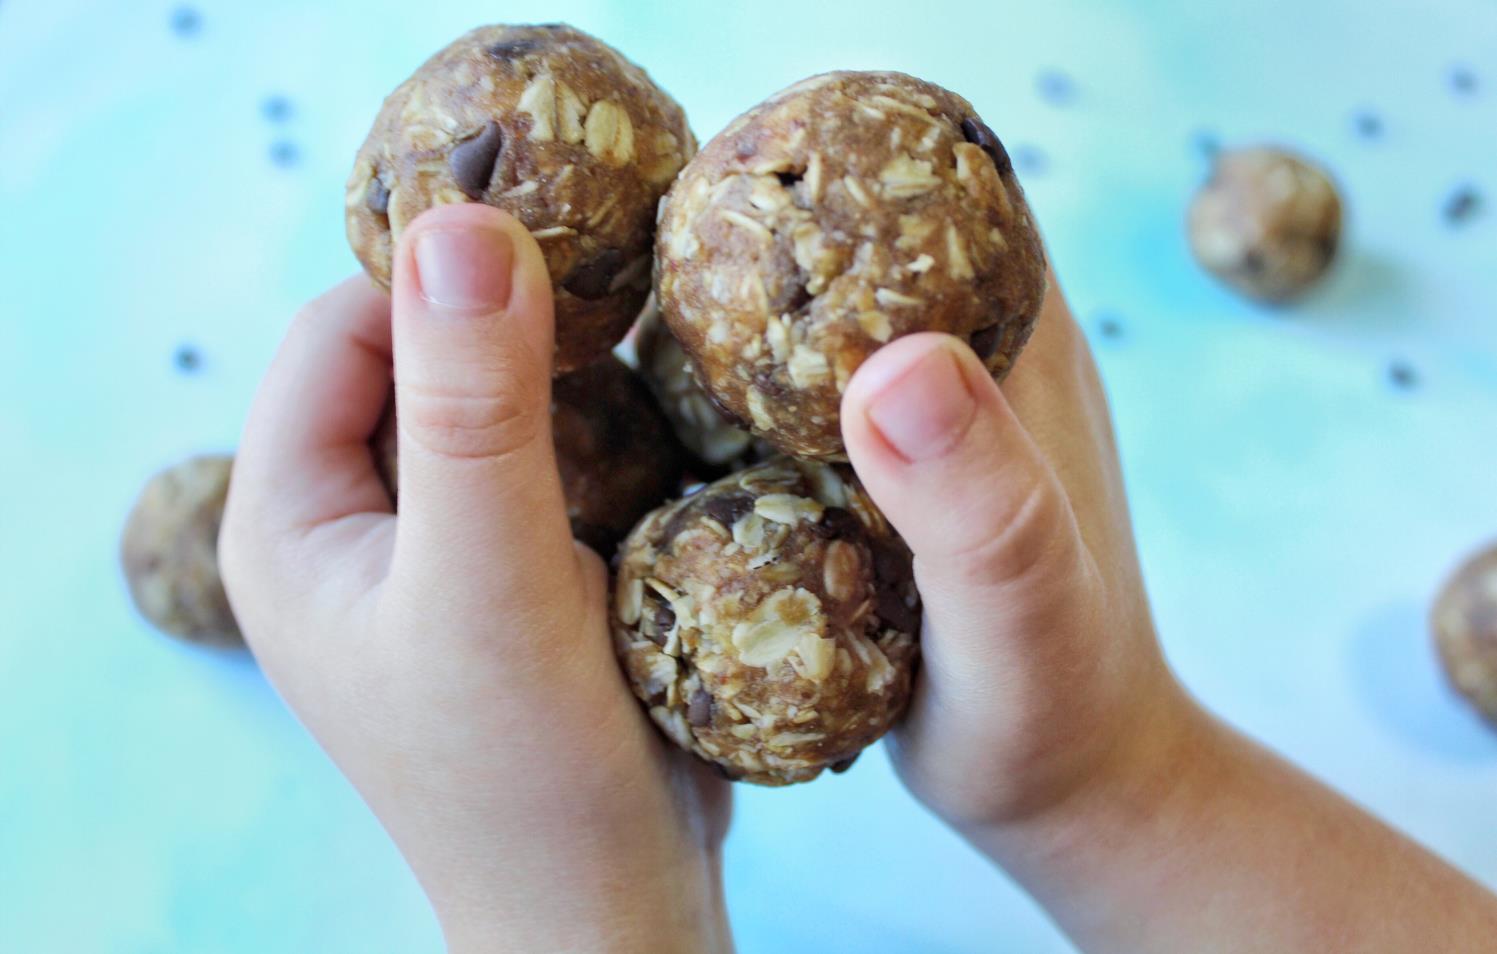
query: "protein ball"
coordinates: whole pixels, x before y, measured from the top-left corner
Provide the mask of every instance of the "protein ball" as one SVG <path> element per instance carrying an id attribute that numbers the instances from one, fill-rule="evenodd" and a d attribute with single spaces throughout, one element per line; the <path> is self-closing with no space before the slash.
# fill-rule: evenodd
<path id="1" fill-rule="evenodd" d="M 839 771 L 894 724 L 907 705 L 918 648 L 920 609 L 909 552 L 852 476 L 829 465 L 781 458 L 743 470 L 647 516 L 620 548 L 612 611 L 613 640 L 630 684 L 662 731 L 681 747 L 718 766 L 726 777 L 772 786 L 808 781 L 829 767 Z"/>
<path id="2" fill-rule="evenodd" d="M 192 642 L 220 646 L 240 646 L 243 640 L 227 599 L 218 567 L 217 543 L 233 461 L 231 456 L 196 456 L 153 476 L 144 487 L 127 520 L 121 543 L 121 563 L 132 599 L 142 615 L 160 631 Z"/>
<path id="3" fill-rule="evenodd" d="M 749 461 L 756 442 L 750 433 L 738 427 L 715 406 L 708 395 L 695 381 L 685 352 L 662 321 L 651 297 L 636 327 L 634 340 L 641 373 L 654 393 L 682 444 L 698 461 L 698 468 L 717 474 Z"/>
<path id="4" fill-rule="evenodd" d="M 612 355 L 557 379 L 552 382 L 551 421 L 556 459 L 573 536 L 607 557 L 615 547 L 642 516 L 678 492 L 686 457 L 654 398 L 640 376 Z M 377 469 L 393 501 L 398 487 L 397 422 L 392 404 L 370 442 Z"/>
<path id="5" fill-rule="evenodd" d="M 1279 148 L 1261 147 L 1223 151 L 1216 156 L 1211 177 L 1196 193 L 1188 213 L 1188 235 L 1193 254 L 1200 265 L 1223 282 L 1247 296 L 1266 303 L 1281 303 L 1300 295 L 1321 278 L 1334 260 L 1342 230 L 1342 202 L 1328 173 L 1304 157 Z"/>
<path id="6" fill-rule="evenodd" d="M 346 225 L 353 250 L 375 281 L 388 288 L 393 246 L 405 226 L 426 208 L 445 203 L 484 202 L 515 215 L 539 242 L 554 281 L 558 373 L 575 369 L 608 352 L 625 334 L 648 294 L 655 213 L 662 194 L 696 147 L 682 109 L 641 70 L 602 42 L 565 25 L 483 27 L 468 33 L 432 57 L 388 97 L 356 159 L 346 192 Z"/>
<path id="7" fill-rule="evenodd" d="M 940 331 L 966 338 L 996 378 L 1006 373 L 1030 334 L 1047 286 L 1040 239 L 1004 146 L 966 100 L 931 83 L 898 73 L 836 72 L 817 76 L 791 87 L 735 120 L 688 164 L 666 198 L 657 239 L 656 291 L 663 317 L 693 363 L 698 380 L 736 421 L 794 457 L 844 461 L 839 421 L 840 396 L 856 368 L 879 346 L 909 332 Z"/>
<path id="8" fill-rule="evenodd" d="M 1489 721 L 1497 727 L 1497 544 L 1472 557 L 1447 582 L 1433 605 L 1431 623 L 1437 649 L 1450 682 Z"/>

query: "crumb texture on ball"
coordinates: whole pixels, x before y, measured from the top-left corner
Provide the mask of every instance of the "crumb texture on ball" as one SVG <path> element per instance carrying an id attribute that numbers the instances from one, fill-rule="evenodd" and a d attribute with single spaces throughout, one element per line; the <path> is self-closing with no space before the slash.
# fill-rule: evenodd
<path id="1" fill-rule="evenodd" d="M 1433 605 L 1431 623 L 1438 652 L 1450 682 L 1493 726 L 1497 728 L 1497 543 L 1470 558 L 1446 583 Z"/>
<path id="2" fill-rule="evenodd" d="M 1267 303 L 1283 303 L 1307 291 L 1326 273 L 1335 258 L 1342 230 L 1342 203 L 1334 182 L 1326 171 L 1306 158 L 1281 148 L 1259 147 L 1224 151 L 1216 155 L 1212 175 L 1193 198 L 1187 219 L 1191 250 L 1200 265 L 1224 283 L 1251 298 Z"/>
<path id="3" fill-rule="evenodd" d="M 538 240 L 554 282 L 557 317 L 557 371 L 574 370 L 606 352 L 624 336 L 648 294 L 655 212 L 662 194 L 696 147 L 682 109 L 639 68 L 597 39 L 565 25 L 483 27 L 470 32 L 433 56 L 388 97 L 356 159 L 346 190 L 346 224 L 350 244 L 371 277 L 388 288 L 393 247 L 403 228 L 425 209 L 443 203 L 482 202 L 514 214 Z"/>
<path id="4" fill-rule="evenodd" d="M 686 455 L 644 379 L 612 354 L 579 370 L 560 376 L 552 382 L 551 420 L 554 450 L 572 534 L 607 558 L 641 517 L 679 492 Z M 397 417 L 392 402 L 370 442 L 376 468 L 393 501 L 397 496 L 399 471 Z"/>
<path id="5" fill-rule="evenodd" d="M 878 346 L 917 331 L 941 331 L 967 339 L 995 376 L 1003 376 L 1027 339 L 1042 302 L 1047 279 L 1040 239 L 1004 146 L 967 101 L 943 88 L 903 74 L 840 72 L 817 76 L 789 88 L 735 120 L 686 166 L 665 200 L 657 240 L 656 292 L 663 316 L 695 365 L 699 381 L 730 416 L 790 455 L 808 459 L 845 460 L 838 419 L 840 396 L 854 371 Z"/>
<path id="6" fill-rule="evenodd" d="M 920 611 L 909 552 L 849 472 L 825 464 L 777 458 L 722 479 L 647 516 L 620 549 L 611 617 L 615 645 L 632 688 L 662 731 L 678 745 L 717 766 L 725 776 L 768 786 L 811 780 L 827 768 L 841 770 L 890 727 L 907 705 L 918 646 Z"/>
<path id="7" fill-rule="evenodd" d="M 233 461 L 231 456 L 200 456 L 189 459 L 152 477 L 145 485 L 126 522 L 121 544 L 121 562 L 131 596 L 140 613 L 161 632 L 195 642 L 224 646 L 242 645 L 242 638 L 225 593 L 218 566 L 217 543 Z"/>

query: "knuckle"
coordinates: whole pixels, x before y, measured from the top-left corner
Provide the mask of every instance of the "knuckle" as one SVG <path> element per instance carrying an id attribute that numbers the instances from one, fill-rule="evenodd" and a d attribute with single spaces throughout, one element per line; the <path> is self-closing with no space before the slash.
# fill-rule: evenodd
<path id="1" fill-rule="evenodd" d="M 967 576 L 985 581 L 1009 583 L 1030 580 L 1059 572 L 1068 572 L 1076 541 L 1061 494 L 1046 481 L 1034 481 L 1016 502 L 1002 510 L 995 526 L 981 538 L 949 557 L 954 565 L 963 567 Z"/>
<path id="2" fill-rule="evenodd" d="M 405 386 L 397 390 L 397 417 L 401 430 L 424 449 L 437 456 L 458 459 L 481 459 L 502 458 L 532 444 L 543 433 L 547 418 L 539 402 L 522 388 L 511 385 L 488 394 L 461 393 L 419 386 Z"/>

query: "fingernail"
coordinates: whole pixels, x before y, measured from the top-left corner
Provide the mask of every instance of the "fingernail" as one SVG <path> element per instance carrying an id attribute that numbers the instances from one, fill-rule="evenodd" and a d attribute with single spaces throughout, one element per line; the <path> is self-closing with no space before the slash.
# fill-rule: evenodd
<path id="1" fill-rule="evenodd" d="M 909 461 L 933 459 L 948 451 L 966 432 L 976 408 L 975 401 L 967 385 L 959 359 L 949 346 L 944 345 L 930 350 L 886 385 L 872 400 L 866 413 L 870 421 L 888 444 Z"/>
<path id="2" fill-rule="evenodd" d="M 459 310 L 492 312 L 507 307 L 512 287 L 513 243 L 506 233 L 497 229 L 475 228 L 463 230 L 452 229 L 423 232 L 417 239 L 414 254 L 422 295 L 427 300 L 440 306 Z"/>

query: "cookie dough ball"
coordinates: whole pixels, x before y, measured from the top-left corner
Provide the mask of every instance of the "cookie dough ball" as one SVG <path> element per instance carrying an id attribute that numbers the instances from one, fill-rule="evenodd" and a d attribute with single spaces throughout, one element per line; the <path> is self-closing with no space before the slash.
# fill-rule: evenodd
<path id="1" fill-rule="evenodd" d="M 1488 721 L 1497 727 L 1497 544 L 1469 559 L 1446 584 L 1433 606 L 1431 622 L 1438 652 L 1450 681 Z"/>
<path id="2" fill-rule="evenodd" d="M 371 277 L 388 288 L 393 246 L 403 228 L 423 210 L 440 203 L 485 202 L 515 215 L 538 239 L 555 285 L 558 373 L 575 369 L 605 353 L 622 338 L 640 310 L 648 291 L 655 211 L 662 194 L 696 147 L 682 109 L 641 70 L 607 45 L 566 25 L 483 27 L 468 33 L 434 56 L 388 97 L 357 157 L 345 194 L 349 242 Z"/>
<path id="3" fill-rule="evenodd" d="M 695 366 L 698 380 L 739 423 L 795 457 L 845 460 L 839 425 L 840 397 L 853 372 L 877 347 L 899 336 L 920 331 L 943 331 L 966 339 L 996 377 L 1006 373 L 1031 332 L 1046 289 L 1042 245 L 1004 146 L 965 100 L 933 84 L 898 73 L 838 72 L 817 76 L 787 89 L 734 121 L 688 164 L 666 198 L 657 239 L 657 294 L 663 316 Z"/>
<path id="4" fill-rule="evenodd" d="M 643 515 L 676 493 L 681 483 L 685 456 L 658 404 L 640 376 L 612 355 L 554 381 L 551 410 L 554 448 L 573 536 L 606 557 Z M 376 467 L 393 500 L 398 486 L 396 419 L 392 404 L 371 441 Z"/>
<path id="5" fill-rule="evenodd" d="M 144 487 L 126 523 L 121 543 L 121 562 L 132 599 L 143 616 L 160 631 L 193 642 L 222 646 L 242 646 L 242 638 L 227 599 L 218 569 L 217 544 L 233 460 L 230 456 L 197 456 L 152 477 Z"/>
<path id="6" fill-rule="evenodd" d="M 615 645 L 633 689 L 661 730 L 680 746 L 719 767 L 726 776 L 769 786 L 811 780 L 827 767 L 840 771 L 893 724 L 908 702 L 921 616 L 907 549 L 850 474 L 823 464 L 781 458 L 733 474 L 651 514 L 632 532 L 620 550 L 611 618 Z"/>
<path id="7" fill-rule="evenodd" d="M 754 453 L 755 440 L 749 432 L 738 427 L 715 406 L 708 395 L 695 381 L 686 354 L 660 318 L 652 297 L 636 327 L 635 344 L 641 373 L 651 388 L 685 448 L 696 458 L 698 467 L 712 474 L 749 462 Z"/>
<path id="8" fill-rule="evenodd" d="M 1335 257 L 1341 231 L 1341 199 L 1328 173 L 1305 158 L 1278 148 L 1248 148 L 1218 153 L 1212 175 L 1194 197 L 1188 215 L 1189 241 L 1197 262 L 1220 280 L 1251 298 L 1268 303 L 1282 303 L 1304 292 L 1326 272 Z"/>

